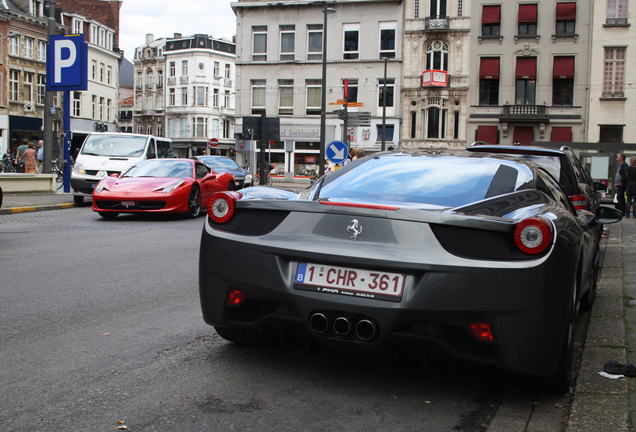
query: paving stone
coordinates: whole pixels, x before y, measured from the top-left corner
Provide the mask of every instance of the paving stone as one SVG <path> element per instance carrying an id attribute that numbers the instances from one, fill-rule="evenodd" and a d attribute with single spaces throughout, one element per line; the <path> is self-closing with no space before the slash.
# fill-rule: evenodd
<path id="1" fill-rule="evenodd" d="M 585 346 L 590 347 L 624 346 L 625 342 L 625 324 L 623 318 L 607 318 L 591 317 Z"/>
<path id="2" fill-rule="evenodd" d="M 607 395 L 587 394 L 585 395 L 577 395 L 573 404 L 567 430 L 569 432 L 629 432 L 628 419 L 628 401 L 626 395 Z"/>
<path id="3" fill-rule="evenodd" d="M 622 364 L 626 363 L 625 349 L 613 348 L 586 347 L 583 353 L 580 367 L 577 379 L 576 390 L 577 395 L 589 393 L 600 394 L 618 394 L 627 395 L 627 379 L 625 378 L 614 380 L 600 376 L 597 373 L 602 371 L 605 364 L 610 360 L 614 360 Z"/>

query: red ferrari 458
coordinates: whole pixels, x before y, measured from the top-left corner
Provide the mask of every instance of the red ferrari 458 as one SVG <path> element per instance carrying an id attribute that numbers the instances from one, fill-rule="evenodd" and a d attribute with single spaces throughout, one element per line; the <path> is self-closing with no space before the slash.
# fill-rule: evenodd
<path id="1" fill-rule="evenodd" d="M 228 173 L 217 173 L 204 164 L 191 159 L 152 159 L 141 162 L 119 175 L 115 174 L 100 181 L 94 189 L 92 197 L 92 209 L 105 218 L 116 218 L 119 213 L 156 212 L 184 213 L 193 218 L 200 214 L 202 206 L 206 206 L 211 196 L 217 191 L 236 190 L 233 176 Z"/>

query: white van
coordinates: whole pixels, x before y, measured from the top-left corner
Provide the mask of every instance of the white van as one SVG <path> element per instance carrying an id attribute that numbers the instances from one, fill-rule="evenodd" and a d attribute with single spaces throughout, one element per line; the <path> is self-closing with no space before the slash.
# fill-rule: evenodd
<path id="1" fill-rule="evenodd" d="M 155 158 L 172 158 L 172 143 L 170 139 L 148 135 L 121 133 L 112 133 L 94 132 L 87 136 L 77 156 L 71 175 L 71 186 L 75 203 L 81 204 L 86 196 L 92 196 L 93 189 L 101 179 L 115 173 L 119 174 L 124 170 L 143 160 Z"/>

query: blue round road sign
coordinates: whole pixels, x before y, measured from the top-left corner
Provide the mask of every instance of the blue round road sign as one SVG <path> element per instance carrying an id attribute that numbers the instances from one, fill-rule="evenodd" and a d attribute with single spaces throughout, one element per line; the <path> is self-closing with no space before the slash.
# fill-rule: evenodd
<path id="1" fill-rule="evenodd" d="M 347 158 L 348 154 L 348 147 L 344 142 L 340 141 L 332 141 L 327 145 L 326 150 L 326 156 L 328 160 L 335 164 L 341 163 Z"/>

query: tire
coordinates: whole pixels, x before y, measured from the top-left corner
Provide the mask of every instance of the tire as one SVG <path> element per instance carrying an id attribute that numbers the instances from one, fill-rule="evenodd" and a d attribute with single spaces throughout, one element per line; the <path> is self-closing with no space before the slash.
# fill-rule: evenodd
<path id="1" fill-rule="evenodd" d="M 199 216 L 201 212 L 201 197 L 199 189 L 197 186 L 193 185 L 188 199 L 188 210 L 187 215 L 191 218 L 195 218 Z"/>
<path id="2" fill-rule="evenodd" d="M 273 184 L 273 180 L 272 178 L 268 176 L 266 179 L 266 182 L 267 186 L 272 186 Z"/>
<path id="3" fill-rule="evenodd" d="M 220 327 L 214 326 L 215 329 L 219 336 L 228 341 L 241 345 L 256 347 L 263 347 L 264 345 L 261 336 L 258 332 L 252 330 L 246 329 L 236 329 Z"/>
<path id="4" fill-rule="evenodd" d="M 236 190 L 236 186 L 234 182 L 230 182 L 228 185 L 228 189 L 226 190 L 230 191 L 234 191 Z"/>
<path id="5" fill-rule="evenodd" d="M 74 196 L 73 199 L 75 204 L 79 205 L 83 204 L 84 200 L 84 197 L 82 196 Z"/>
<path id="6" fill-rule="evenodd" d="M 587 311 L 591 309 L 593 305 L 595 298 L 600 268 L 600 253 L 598 245 L 594 255 L 588 290 L 585 294 L 581 299 L 581 303 L 580 308 L 581 311 Z"/>
<path id="7" fill-rule="evenodd" d="M 112 220 L 116 218 L 119 214 L 118 212 L 99 212 L 99 215 L 103 218 L 108 220 Z"/>

